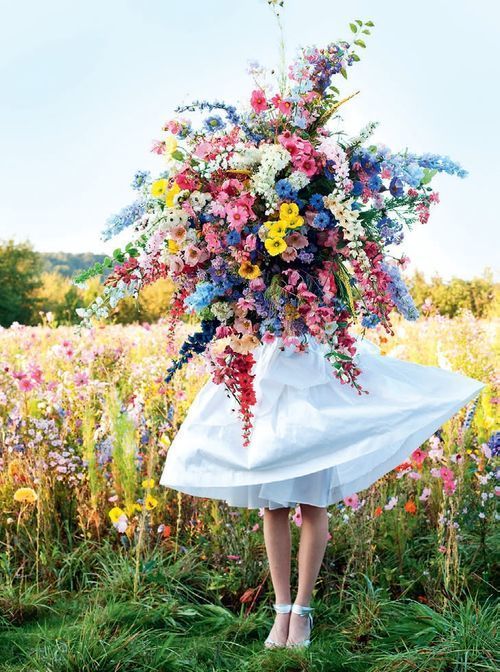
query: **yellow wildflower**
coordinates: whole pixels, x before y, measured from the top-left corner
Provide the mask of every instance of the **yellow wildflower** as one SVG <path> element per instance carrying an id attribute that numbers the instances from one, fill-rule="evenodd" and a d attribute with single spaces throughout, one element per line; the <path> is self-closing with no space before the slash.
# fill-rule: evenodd
<path id="1" fill-rule="evenodd" d="M 170 135 L 164 140 L 165 154 L 166 154 L 170 156 L 177 150 L 178 144 L 176 139 L 174 136 Z"/>
<path id="2" fill-rule="evenodd" d="M 261 275 L 261 271 L 258 265 L 254 265 L 249 261 L 244 261 L 241 265 L 238 272 L 241 277 L 248 279 L 252 279 L 256 278 Z"/>
<path id="3" fill-rule="evenodd" d="M 277 221 L 269 229 L 268 236 L 271 238 L 282 238 L 285 236 L 287 227 L 287 222 Z"/>
<path id="4" fill-rule="evenodd" d="M 126 515 L 130 517 L 136 512 L 140 512 L 141 511 L 141 507 L 138 503 L 134 502 L 133 503 L 127 504 L 125 508 Z"/>
<path id="5" fill-rule="evenodd" d="M 113 507 L 108 513 L 112 523 L 117 523 L 121 516 L 126 515 L 124 511 L 119 507 Z"/>
<path id="6" fill-rule="evenodd" d="M 151 188 L 151 193 L 153 197 L 159 198 L 165 195 L 167 188 L 167 179 L 160 179 L 153 182 Z"/>
<path id="7" fill-rule="evenodd" d="M 151 479 L 146 479 L 142 481 L 142 487 L 147 489 L 148 488 L 153 488 L 155 484 L 155 483 L 154 479 L 150 478 Z"/>
<path id="8" fill-rule="evenodd" d="M 168 251 L 172 253 L 176 253 L 179 251 L 179 247 L 177 243 L 174 240 L 170 239 L 168 241 Z"/>
<path id="9" fill-rule="evenodd" d="M 151 510 L 155 508 L 158 504 L 158 500 L 154 498 L 150 493 L 146 498 L 145 501 L 145 507 L 147 510 Z"/>
<path id="10" fill-rule="evenodd" d="M 181 190 L 178 184 L 175 182 L 171 189 L 169 189 L 166 193 L 165 198 L 165 202 L 167 207 L 173 207 L 174 205 L 174 199 L 175 197 Z"/>
<path id="11" fill-rule="evenodd" d="M 16 490 L 14 494 L 14 500 L 19 502 L 26 503 L 34 503 L 38 497 L 36 492 L 31 488 L 27 487 L 23 487 Z"/>
<path id="12" fill-rule="evenodd" d="M 264 243 L 267 250 L 271 256 L 275 256 L 284 252 L 287 248 L 287 244 L 283 238 L 267 238 Z"/>
<path id="13" fill-rule="evenodd" d="M 298 228 L 304 224 L 304 219 L 302 216 L 298 216 L 293 220 L 288 221 L 287 223 L 287 227 L 293 229 Z"/>
<path id="14" fill-rule="evenodd" d="M 299 209 L 297 204 L 292 202 L 293 203 L 283 203 L 280 207 L 280 219 L 287 221 L 292 221 L 296 220 L 299 215 Z"/>

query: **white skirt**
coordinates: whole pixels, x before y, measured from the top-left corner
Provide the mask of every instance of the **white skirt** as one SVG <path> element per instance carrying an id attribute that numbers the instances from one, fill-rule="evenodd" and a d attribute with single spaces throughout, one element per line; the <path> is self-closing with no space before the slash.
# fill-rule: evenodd
<path id="1" fill-rule="evenodd" d="M 251 508 L 267 507 L 271 509 L 295 506 L 301 503 L 325 507 L 366 488 L 404 461 L 448 419 L 478 394 L 485 384 L 475 379 L 437 367 L 417 364 L 380 354 L 379 348 L 368 340 L 358 338 L 356 359 L 362 372 L 357 381 L 370 393 L 361 395 L 348 384 L 342 384 L 334 375 L 332 366 L 324 356 L 329 347 L 308 336 L 309 352 L 297 352 L 291 347 L 283 348 L 282 339 L 259 346 L 253 353 L 256 360 L 254 384 L 257 400 L 250 443 L 246 448 L 242 446 L 241 425 L 235 401 L 227 395 L 223 385 L 215 384 L 209 379 L 197 394 L 167 453 L 159 484 L 194 496 L 224 500 L 231 506 Z"/>

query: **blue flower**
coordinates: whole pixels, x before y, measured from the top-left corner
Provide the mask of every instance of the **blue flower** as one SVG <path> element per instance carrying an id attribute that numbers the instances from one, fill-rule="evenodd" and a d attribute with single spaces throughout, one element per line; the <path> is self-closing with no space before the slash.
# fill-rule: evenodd
<path id="1" fill-rule="evenodd" d="M 212 284 L 208 282 L 201 282 L 197 284 L 194 292 L 184 300 L 185 305 L 197 312 L 210 305 L 210 304 L 215 297 L 219 295 L 217 288 Z"/>
<path id="2" fill-rule="evenodd" d="M 201 331 L 195 333 L 188 337 L 181 347 L 178 359 L 174 361 L 168 369 L 164 380 L 167 384 L 171 380 L 176 370 L 180 369 L 194 354 L 201 353 L 205 350 L 207 345 L 213 338 L 218 324 L 218 320 L 202 320 L 201 325 Z"/>
<path id="3" fill-rule="evenodd" d="M 382 186 L 382 181 L 379 175 L 375 174 L 369 178 L 368 183 L 369 188 L 373 191 L 379 191 Z"/>
<path id="4" fill-rule="evenodd" d="M 241 236 L 239 232 L 235 230 L 231 230 L 226 236 L 226 241 L 228 245 L 237 245 L 241 240 Z"/>
<path id="5" fill-rule="evenodd" d="M 383 262 L 382 267 L 389 277 L 388 290 L 394 304 L 400 313 L 408 320 L 415 320 L 419 317 L 419 313 L 397 266 Z"/>
<path id="6" fill-rule="evenodd" d="M 353 181 L 353 186 L 350 193 L 354 196 L 359 196 L 362 194 L 363 190 L 363 183 L 360 181 Z"/>
<path id="7" fill-rule="evenodd" d="M 107 240 L 133 224 L 145 213 L 146 207 L 146 201 L 142 200 L 137 200 L 124 208 L 116 214 L 108 218 L 106 222 L 106 226 L 101 235 L 102 235 L 103 240 Z"/>
<path id="8" fill-rule="evenodd" d="M 287 179 L 280 179 L 275 186 L 275 190 L 280 199 L 294 200 L 297 196 L 297 191 Z"/>
<path id="9" fill-rule="evenodd" d="M 373 328 L 380 322 L 380 318 L 375 313 L 371 313 L 368 315 L 363 316 L 362 321 L 361 319 L 362 326 L 369 328 Z"/>
<path id="10" fill-rule="evenodd" d="M 392 196 L 397 197 L 403 197 L 404 193 L 403 183 L 401 179 L 397 177 L 392 177 L 389 187 L 389 190 Z"/>
<path id="11" fill-rule="evenodd" d="M 376 224 L 381 236 L 382 236 L 386 245 L 393 244 L 400 244 L 404 237 L 403 228 L 401 223 L 388 217 L 382 217 Z"/>
<path id="12" fill-rule="evenodd" d="M 131 183 L 131 189 L 138 190 L 145 185 L 149 184 L 151 181 L 151 176 L 150 171 L 137 171 Z"/>
<path id="13" fill-rule="evenodd" d="M 318 193 L 314 193 L 309 199 L 309 203 L 315 210 L 320 211 L 325 210 L 324 202 L 323 199 L 323 195 Z"/>
<path id="14" fill-rule="evenodd" d="M 331 220 L 329 214 L 325 211 L 320 212 L 314 217 L 312 225 L 315 228 L 322 230 L 329 228 L 331 224 Z"/>
<path id="15" fill-rule="evenodd" d="M 222 118 L 218 115 L 214 115 L 207 117 L 204 121 L 204 125 L 207 130 L 213 132 L 223 129 L 225 127 L 225 123 Z"/>

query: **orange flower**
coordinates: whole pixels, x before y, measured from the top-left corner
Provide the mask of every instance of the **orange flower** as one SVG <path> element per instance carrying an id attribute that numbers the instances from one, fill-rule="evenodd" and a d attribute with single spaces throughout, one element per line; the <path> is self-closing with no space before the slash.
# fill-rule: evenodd
<path id="1" fill-rule="evenodd" d="M 405 507 L 404 507 L 406 512 L 411 514 L 413 515 L 416 513 L 417 509 L 415 502 L 412 500 L 410 500 L 406 502 Z"/>
<path id="2" fill-rule="evenodd" d="M 380 517 L 378 516 L 382 515 L 383 511 L 382 507 L 378 506 L 375 510 L 374 513 L 374 517 Z"/>

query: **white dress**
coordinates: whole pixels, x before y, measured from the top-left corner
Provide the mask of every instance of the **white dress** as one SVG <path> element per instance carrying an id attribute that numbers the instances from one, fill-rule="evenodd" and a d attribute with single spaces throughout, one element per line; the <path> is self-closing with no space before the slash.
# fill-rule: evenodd
<path id="1" fill-rule="evenodd" d="M 281 338 L 255 349 L 254 381 L 257 403 L 253 406 L 254 416 L 250 445 L 243 447 L 240 421 L 234 400 L 227 396 L 224 386 L 208 380 L 198 393 L 168 451 L 160 480 L 161 485 L 195 496 L 224 500 L 231 506 L 251 508 L 268 507 L 272 509 L 293 506 L 301 503 L 324 507 L 366 488 L 402 462 L 447 420 L 478 394 L 485 384 L 475 379 L 437 367 L 417 364 L 381 354 L 378 347 L 366 339 L 358 338 L 356 359 L 362 372 L 357 380 L 370 394 L 360 394 L 348 384 L 343 384 L 334 376 L 331 364 L 324 356 L 329 347 L 308 336 L 309 352 L 295 352 L 293 347 L 283 347 Z"/>

